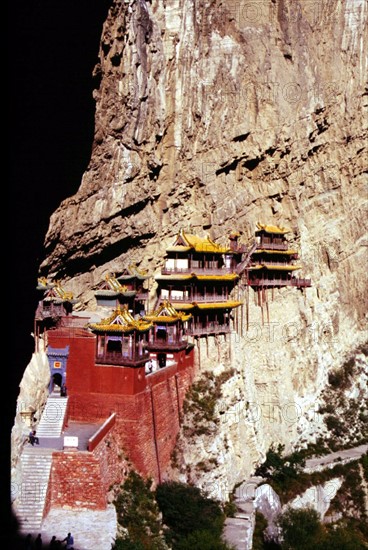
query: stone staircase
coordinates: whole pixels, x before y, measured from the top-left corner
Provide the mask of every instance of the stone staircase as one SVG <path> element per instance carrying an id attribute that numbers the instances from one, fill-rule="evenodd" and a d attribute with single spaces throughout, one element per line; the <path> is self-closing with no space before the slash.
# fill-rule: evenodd
<path id="1" fill-rule="evenodd" d="M 40 530 L 41 525 L 44 513 L 45 503 L 51 468 L 52 460 L 52 449 L 41 448 L 37 445 L 33 446 L 27 445 L 23 450 L 21 457 L 21 462 L 22 480 L 15 504 L 15 511 L 20 522 L 20 528 L 23 533 L 33 533 Z"/>
<path id="2" fill-rule="evenodd" d="M 66 397 L 60 397 L 58 393 L 53 393 L 48 398 L 39 423 L 37 429 L 37 436 L 40 438 L 44 437 L 49 438 L 56 438 L 60 437 L 64 423 L 65 416 L 67 408 L 68 398 Z"/>

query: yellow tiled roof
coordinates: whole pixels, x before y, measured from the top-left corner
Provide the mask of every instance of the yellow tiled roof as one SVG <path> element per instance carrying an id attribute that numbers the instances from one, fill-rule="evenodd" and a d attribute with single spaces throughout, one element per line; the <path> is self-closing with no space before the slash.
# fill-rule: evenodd
<path id="1" fill-rule="evenodd" d="M 292 232 L 289 228 L 281 226 L 270 225 L 264 224 L 257 222 L 258 231 L 265 231 L 266 233 L 277 234 L 284 234 Z"/>
<path id="2" fill-rule="evenodd" d="M 179 320 L 183 322 L 187 321 L 191 318 L 191 314 L 187 314 L 187 315 L 180 311 L 177 311 L 169 301 L 165 300 L 159 307 L 158 309 L 154 311 L 150 314 L 144 316 L 144 320 L 145 319 L 152 322 L 175 322 Z"/>
<path id="3" fill-rule="evenodd" d="M 93 331 L 100 332 L 116 332 L 120 333 L 136 331 L 144 332 L 148 330 L 152 327 L 152 323 L 141 319 L 135 320 L 126 306 L 116 308 L 109 317 L 97 323 L 92 323 L 88 325 Z"/>
<path id="4" fill-rule="evenodd" d="M 301 269 L 301 266 L 299 265 L 289 265 L 279 266 L 266 264 L 262 267 L 264 267 L 269 270 L 273 270 L 280 271 L 278 270 L 287 271 L 292 271 Z"/>
<path id="5" fill-rule="evenodd" d="M 206 309 L 220 309 L 231 308 L 235 308 L 241 305 L 242 305 L 243 302 L 237 301 L 229 301 L 225 302 L 203 303 L 196 303 L 195 306 L 199 309 L 201 310 Z"/>
<path id="6" fill-rule="evenodd" d="M 176 238 L 175 242 L 170 248 L 170 249 L 179 247 L 184 250 L 187 248 L 188 250 L 193 249 L 197 252 L 206 253 L 218 253 L 222 254 L 230 251 L 230 248 L 221 246 L 210 239 L 208 236 L 203 238 L 196 235 L 189 234 L 184 232 L 185 231 L 180 231 Z M 180 240 L 184 241 L 184 245 L 177 244 Z"/>
<path id="7" fill-rule="evenodd" d="M 217 281 L 226 280 L 235 280 L 239 278 L 239 275 L 235 273 L 231 274 L 217 275 L 210 275 L 212 274 L 204 275 L 198 275 L 194 273 L 193 275 L 199 280 L 219 280 Z"/>
<path id="8" fill-rule="evenodd" d="M 185 311 L 193 309 L 194 307 L 193 303 L 185 302 L 181 302 L 175 303 L 175 308 L 179 311 L 185 310 L 183 311 Z M 172 301 L 175 302 L 175 300 Z"/>
<path id="9" fill-rule="evenodd" d="M 172 245 L 166 249 L 168 253 L 169 252 L 187 252 L 191 250 L 193 248 L 190 246 L 176 245 Z"/>
<path id="10" fill-rule="evenodd" d="M 157 280 L 168 280 L 166 281 L 175 280 L 189 280 L 193 278 L 193 274 L 189 274 L 171 273 L 173 274 L 165 275 L 159 275 L 154 278 Z"/>

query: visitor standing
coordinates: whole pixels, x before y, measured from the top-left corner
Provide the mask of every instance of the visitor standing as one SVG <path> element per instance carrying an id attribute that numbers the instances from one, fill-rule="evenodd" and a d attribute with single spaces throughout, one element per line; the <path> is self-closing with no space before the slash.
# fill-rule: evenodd
<path id="1" fill-rule="evenodd" d="M 73 549 L 74 541 L 73 537 L 70 532 L 67 536 L 65 539 L 64 538 L 62 542 L 66 542 L 66 546 L 64 547 L 68 550 L 72 550 Z"/>

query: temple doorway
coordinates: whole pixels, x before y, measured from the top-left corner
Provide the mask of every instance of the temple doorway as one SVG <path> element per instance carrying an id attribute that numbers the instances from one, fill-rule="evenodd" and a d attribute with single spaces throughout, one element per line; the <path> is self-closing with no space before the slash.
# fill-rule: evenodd
<path id="1" fill-rule="evenodd" d="M 62 384 L 62 376 L 60 373 L 56 373 L 52 375 L 52 391 L 56 392 L 60 392 L 60 391 Z"/>

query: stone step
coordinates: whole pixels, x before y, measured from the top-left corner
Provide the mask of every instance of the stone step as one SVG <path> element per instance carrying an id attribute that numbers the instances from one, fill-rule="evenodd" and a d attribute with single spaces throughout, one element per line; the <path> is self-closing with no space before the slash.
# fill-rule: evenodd
<path id="1" fill-rule="evenodd" d="M 42 522 L 52 462 L 52 449 L 43 449 L 36 446 L 34 447 L 25 447 L 21 456 L 21 481 L 20 490 L 15 503 L 15 510 L 20 523 L 22 533 L 23 532 L 40 529 Z"/>
<path id="2" fill-rule="evenodd" d="M 53 397 L 49 396 L 43 411 L 37 430 L 37 437 L 60 437 L 63 425 L 68 402 L 68 398 Z"/>

